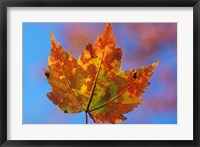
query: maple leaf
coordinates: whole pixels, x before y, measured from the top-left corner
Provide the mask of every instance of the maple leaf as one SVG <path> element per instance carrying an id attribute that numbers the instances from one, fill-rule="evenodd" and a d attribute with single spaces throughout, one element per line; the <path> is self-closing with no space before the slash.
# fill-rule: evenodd
<path id="1" fill-rule="evenodd" d="M 121 66 L 122 48 L 116 48 L 116 44 L 114 36 L 112 32 L 112 27 L 110 23 L 108 23 L 105 28 L 102 34 L 98 37 L 93 45 L 88 43 L 84 49 L 79 59 L 75 59 L 69 52 L 65 51 L 62 47 L 56 40 L 52 32 L 51 33 L 51 52 L 48 61 L 48 68 L 44 70 L 47 79 L 52 89 L 52 92 L 48 92 L 47 96 L 58 108 L 66 113 L 78 113 L 85 110 L 86 116 L 86 124 L 88 120 L 88 115 L 97 123 L 116 123 L 124 121 L 126 118 L 122 115 L 131 111 L 143 102 L 141 96 L 149 85 L 149 81 L 152 75 L 154 70 L 158 64 L 158 61 L 148 66 L 144 66 L 135 70 L 122 71 Z"/>

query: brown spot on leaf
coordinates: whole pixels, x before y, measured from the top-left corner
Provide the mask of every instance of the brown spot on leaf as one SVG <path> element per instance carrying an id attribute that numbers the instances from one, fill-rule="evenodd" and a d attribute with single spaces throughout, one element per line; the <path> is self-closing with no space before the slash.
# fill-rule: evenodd
<path id="1" fill-rule="evenodd" d="M 134 79 L 138 78 L 137 77 L 137 72 L 135 72 L 133 76 Z"/>
<path id="2" fill-rule="evenodd" d="M 49 77 L 49 73 L 45 73 L 45 75 L 48 79 Z"/>
<path id="3" fill-rule="evenodd" d="M 102 38 L 99 38 L 100 43 L 102 40 Z"/>

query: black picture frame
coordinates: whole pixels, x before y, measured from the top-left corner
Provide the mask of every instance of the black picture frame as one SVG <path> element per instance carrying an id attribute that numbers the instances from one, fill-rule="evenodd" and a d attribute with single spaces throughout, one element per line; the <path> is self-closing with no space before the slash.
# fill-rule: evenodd
<path id="1" fill-rule="evenodd" d="M 199 120 L 200 116 L 199 109 L 200 104 L 199 103 L 199 76 L 200 54 L 198 50 L 200 49 L 200 4 L 199 0 L 83 0 L 28 0 L 1 0 L 0 5 L 0 68 L 0 78 L 1 76 L 0 85 L 0 145 L 3 146 L 75 146 L 73 147 L 80 146 L 129 146 L 159 146 L 190 147 L 199 146 L 199 125 L 200 121 Z M 72 141 L 73 140 L 65 141 L 59 141 L 53 140 L 49 141 L 43 140 L 32 141 L 18 140 L 7 140 L 7 73 L 7 11 L 7 7 L 66 7 L 64 6 L 73 7 L 81 7 L 85 6 L 90 7 L 140 7 L 193 7 L 193 32 L 194 38 L 193 47 L 193 58 L 194 56 L 193 65 L 193 70 L 194 76 L 193 83 L 193 107 L 193 116 L 194 120 L 193 129 L 193 140 L 189 141 L 185 140 L 181 141 L 177 140 L 154 140 L 150 141 L 146 140 L 138 141 L 134 141 L 126 140 L 128 141 L 116 140 L 110 140 L 106 141 L 100 140 L 88 140 L 82 141 L 78 140 Z"/>

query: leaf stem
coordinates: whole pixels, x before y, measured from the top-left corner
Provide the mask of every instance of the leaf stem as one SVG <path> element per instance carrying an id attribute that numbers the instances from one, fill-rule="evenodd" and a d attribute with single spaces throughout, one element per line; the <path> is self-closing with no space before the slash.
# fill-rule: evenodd
<path id="1" fill-rule="evenodd" d="M 88 117 L 87 112 L 85 112 L 86 122 L 87 125 L 88 123 Z"/>

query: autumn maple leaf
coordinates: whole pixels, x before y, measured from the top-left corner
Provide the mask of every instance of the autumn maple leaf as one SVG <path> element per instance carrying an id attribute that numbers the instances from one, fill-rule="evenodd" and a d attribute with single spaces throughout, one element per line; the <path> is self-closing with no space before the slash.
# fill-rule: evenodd
<path id="1" fill-rule="evenodd" d="M 122 48 L 116 48 L 115 38 L 112 32 L 112 27 L 110 23 L 108 23 L 103 32 L 96 40 L 94 44 L 87 44 L 78 60 L 73 57 L 70 53 L 65 51 L 62 47 L 56 40 L 52 32 L 51 35 L 51 52 L 48 61 L 48 68 L 44 70 L 47 79 L 52 89 L 52 92 L 48 92 L 47 96 L 58 108 L 66 113 L 78 113 L 82 111 L 86 112 L 86 124 L 88 115 L 97 123 L 115 123 L 124 121 L 126 118 L 122 115 L 131 111 L 143 102 L 141 96 L 146 88 L 148 87 L 150 78 L 152 75 L 154 70 L 158 64 L 158 61 L 148 66 L 145 66 L 135 70 L 122 71 L 121 66 Z"/>

